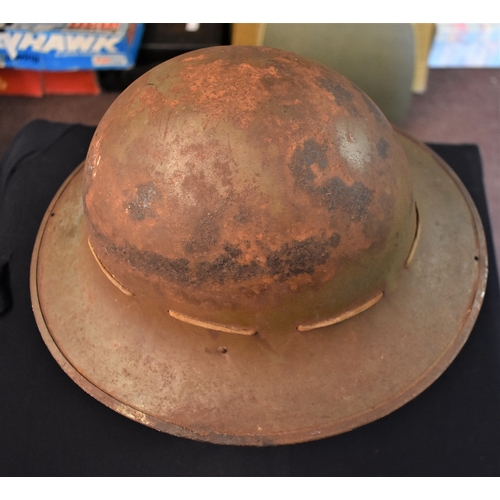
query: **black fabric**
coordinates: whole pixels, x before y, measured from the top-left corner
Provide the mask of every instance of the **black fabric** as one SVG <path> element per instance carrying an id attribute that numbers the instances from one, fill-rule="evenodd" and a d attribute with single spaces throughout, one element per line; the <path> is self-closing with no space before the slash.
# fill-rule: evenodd
<path id="1" fill-rule="evenodd" d="M 93 128 L 76 125 L 68 125 L 60 123 L 50 123 L 44 120 L 36 120 L 29 123 L 22 131 L 18 133 L 7 150 L 0 164 L 0 202 L 2 209 L 0 216 L 0 315 L 12 306 L 9 278 L 9 261 L 18 239 L 32 234 L 33 225 L 39 224 L 47 206 L 58 187 L 75 167 L 84 159 L 88 145 L 93 134 Z M 15 182 L 9 183 L 9 179 L 15 174 Z M 58 167 L 61 162 L 67 162 L 67 165 Z M 5 189 L 10 183 L 8 193 Z"/>
<path id="2" fill-rule="evenodd" d="M 47 350 L 37 328 L 31 308 L 29 286 L 30 258 L 37 232 L 45 210 L 59 186 L 84 157 L 94 129 L 90 127 L 35 121 L 19 133 L 0 165 L 0 178 L 6 187 L 0 194 L 0 255 L 3 260 L 1 294 L 13 300 L 0 316 L 0 471 L 1 475 L 80 476 L 176 476 L 223 475 L 236 476 L 290 476 L 457 475 L 500 475 L 500 389 L 499 290 L 478 148 L 472 145 L 455 146 L 437 145 L 431 146 L 458 172 L 474 199 L 485 226 L 490 262 L 490 273 L 484 304 L 470 338 L 451 366 L 429 389 L 400 409 L 382 419 L 342 435 L 314 442 L 288 446 L 261 448 L 222 446 L 196 442 L 160 433 L 120 416 L 89 396 L 67 377 Z"/>

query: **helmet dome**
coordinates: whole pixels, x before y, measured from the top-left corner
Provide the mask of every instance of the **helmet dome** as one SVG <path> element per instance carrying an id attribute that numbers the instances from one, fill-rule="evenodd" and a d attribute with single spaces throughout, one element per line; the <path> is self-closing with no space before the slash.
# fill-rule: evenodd
<path id="1" fill-rule="evenodd" d="M 392 127 L 376 106 L 359 88 L 337 73 L 317 63 L 288 52 L 269 48 L 228 46 L 203 49 L 185 54 L 159 65 L 135 81 L 113 103 L 98 126 L 85 163 L 83 197 L 90 246 L 103 271 L 124 293 L 132 294 L 156 311 L 167 312 L 181 320 L 236 333 L 252 333 L 279 328 L 309 330 L 339 321 L 376 303 L 406 263 L 415 237 L 417 220 L 407 159 Z"/>

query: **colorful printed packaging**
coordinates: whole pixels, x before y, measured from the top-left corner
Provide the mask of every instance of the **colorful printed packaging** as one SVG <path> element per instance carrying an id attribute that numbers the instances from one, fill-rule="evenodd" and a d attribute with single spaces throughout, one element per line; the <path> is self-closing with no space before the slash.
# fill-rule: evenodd
<path id="1" fill-rule="evenodd" d="M 0 67 L 46 71 L 63 71 L 117 69 L 127 69 L 134 66 L 144 29 L 144 23 L 76 23 L 54 24 L 23 24 L 17 23 L 0 25 Z"/>

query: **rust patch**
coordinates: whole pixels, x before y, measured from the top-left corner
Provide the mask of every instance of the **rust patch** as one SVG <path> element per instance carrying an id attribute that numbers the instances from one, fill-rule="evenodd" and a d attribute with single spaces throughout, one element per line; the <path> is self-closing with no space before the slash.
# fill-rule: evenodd
<path id="1" fill-rule="evenodd" d="M 326 90 L 334 96 L 336 102 L 340 107 L 344 108 L 354 117 L 359 116 L 359 113 L 353 101 L 354 97 L 353 93 L 352 93 L 345 88 L 345 86 L 340 83 L 324 78 L 318 78 L 317 82 L 320 87 Z"/>
<path id="2" fill-rule="evenodd" d="M 245 224 L 251 221 L 249 210 L 244 207 L 240 206 L 239 208 L 239 212 L 233 217 L 236 222 L 240 224 Z"/>
<path id="3" fill-rule="evenodd" d="M 322 185 L 316 185 L 316 175 L 311 166 L 316 165 L 323 170 L 328 166 L 327 153 L 327 147 L 318 143 L 312 139 L 308 139 L 304 144 L 303 148 L 297 148 L 294 153 L 289 167 L 295 179 L 295 185 L 310 194 L 328 208 L 330 212 L 340 208 L 348 213 L 352 220 L 358 221 L 366 218 L 373 196 L 373 191 L 360 182 L 355 182 L 350 186 L 338 177 L 328 178 Z"/>
<path id="4" fill-rule="evenodd" d="M 291 169 L 294 176 L 304 182 L 310 182 L 315 179 L 315 175 L 310 167 L 315 164 L 324 171 L 328 164 L 327 153 L 326 155 L 328 149 L 326 145 L 321 145 L 311 138 L 305 141 L 302 150 L 296 149 L 292 160 Z"/>
<path id="5" fill-rule="evenodd" d="M 350 215 L 351 219 L 358 221 L 366 218 L 368 214 L 368 208 L 372 200 L 373 190 L 368 189 L 365 185 L 359 182 L 355 182 L 350 186 L 346 185 L 340 178 L 335 177 L 328 180 L 322 187 L 317 189 L 318 192 L 327 203 L 330 211 L 341 208 Z"/>
<path id="6" fill-rule="evenodd" d="M 196 237 L 184 246 L 185 251 L 190 254 L 198 252 L 203 252 L 207 251 L 211 248 L 218 242 L 220 233 L 220 228 L 213 214 L 209 213 L 197 222 L 195 231 Z"/>
<path id="7" fill-rule="evenodd" d="M 267 256 L 267 265 L 270 274 L 281 282 L 285 281 L 292 276 L 304 273 L 311 275 L 314 274 L 316 266 L 325 264 L 330 256 L 329 249 L 335 248 L 339 245 L 341 237 L 337 232 L 333 236 L 326 241 L 318 241 L 312 237 L 302 241 L 293 241 L 282 246 L 278 251 L 272 252 Z"/>
<path id="8" fill-rule="evenodd" d="M 286 281 L 289 277 L 301 274 L 314 274 L 316 267 L 325 264 L 331 256 L 331 250 L 339 246 L 341 237 L 337 232 L 324 241 L 318 241 L 314 236 L 301 241 L 293 240 L 284 244 L 276 251 L 267 250 L 265 262 L 260 262 L 255 259 L 249 262 L 242 262 L 243 250 L 235 245 L 225 244 L 224 252 L 212 260 L 205 260 L 197 263 L 184 258 L 172 259 L 154 252 L 139 249 L 131 244 L 119 245 L 114 244 L 91 224 L 91 229 L 104 251 L 143 273 L 156 275 L 172 283 L 195 286 L 213 282 L 224 284 L 230 281 L 239 282 L 262 276 L 270 276 L 280 282 Z"/>
<path id="9" fill-rule="evenodd" d="M 377 143 L 377 150 L 379 155 L 382 159 L 386 159 L 388 154 L 389 145 L 388 141 L 381 137 Z"/>
<path id="10" fill-rule="evenodd" d="M 242 263 L 237 260 L 243 254 L 242 250 L 235 246 L 227 244 L 224 249 L 226 251 L 211 261 L 203 261 L 197 264 L 194 274 L 196 283 L 204 283 L 212 281 L 222 284 L 231 279 L 236 282 L 263 275 L 265 270 L 254 260 L 249 263 Z"/>
<path id="11" fill-rule="evenodd" d="M 164 277 L 167 281 L 182 284 L 188 284 L 190 280 L 189 262 L 186 258 L 173 259 L 169 259 L 153 252 L 139 250 L 137 247 L 129 244 L 119 246 L 114 244 L 103 235 L 99 233 L 94 233 L 99 240 L 102 248 L 109 254 L 123 261 L 133 268 L 138 269 L 147 274 L 154 274 Z"/>
<path id="12" fill-rule="evenodd" d="M 123 203 L 125 210 L 131 218 L 138 221 L 142 221 L 147 217 L 156 218 L 157 214 L 154 206 L 155 202 L 161 199 L 162 195 L 157 190 L 154 184 L 152 182 L 138 185 L 137 184 L 135 196 L 134 196 Z"/>

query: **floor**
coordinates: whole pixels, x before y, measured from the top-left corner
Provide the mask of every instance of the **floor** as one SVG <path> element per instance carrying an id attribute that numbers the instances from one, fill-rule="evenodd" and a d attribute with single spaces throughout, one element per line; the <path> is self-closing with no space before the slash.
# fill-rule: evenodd
<path id="1" fill-rule="evenodd" d="M 406 122 L 400 128 L 421 141 L 430 142 L 456 144 L 473 143 L 479 146 L 483 162 L 486 192 L 493 229 L 497 260 L 500 255 L 500 69 L 432 69 L 429 74 L 428 89 L 423 95 L 414 95 Z M 0 96 L 0 158 L 18 130 L 32 119 L 43 118 L 54 121 L 73 122 L 95 125 L 119 93 L 104 93 L 98 96 L 50 96 L 42 98 L 32 98 Z"/>

